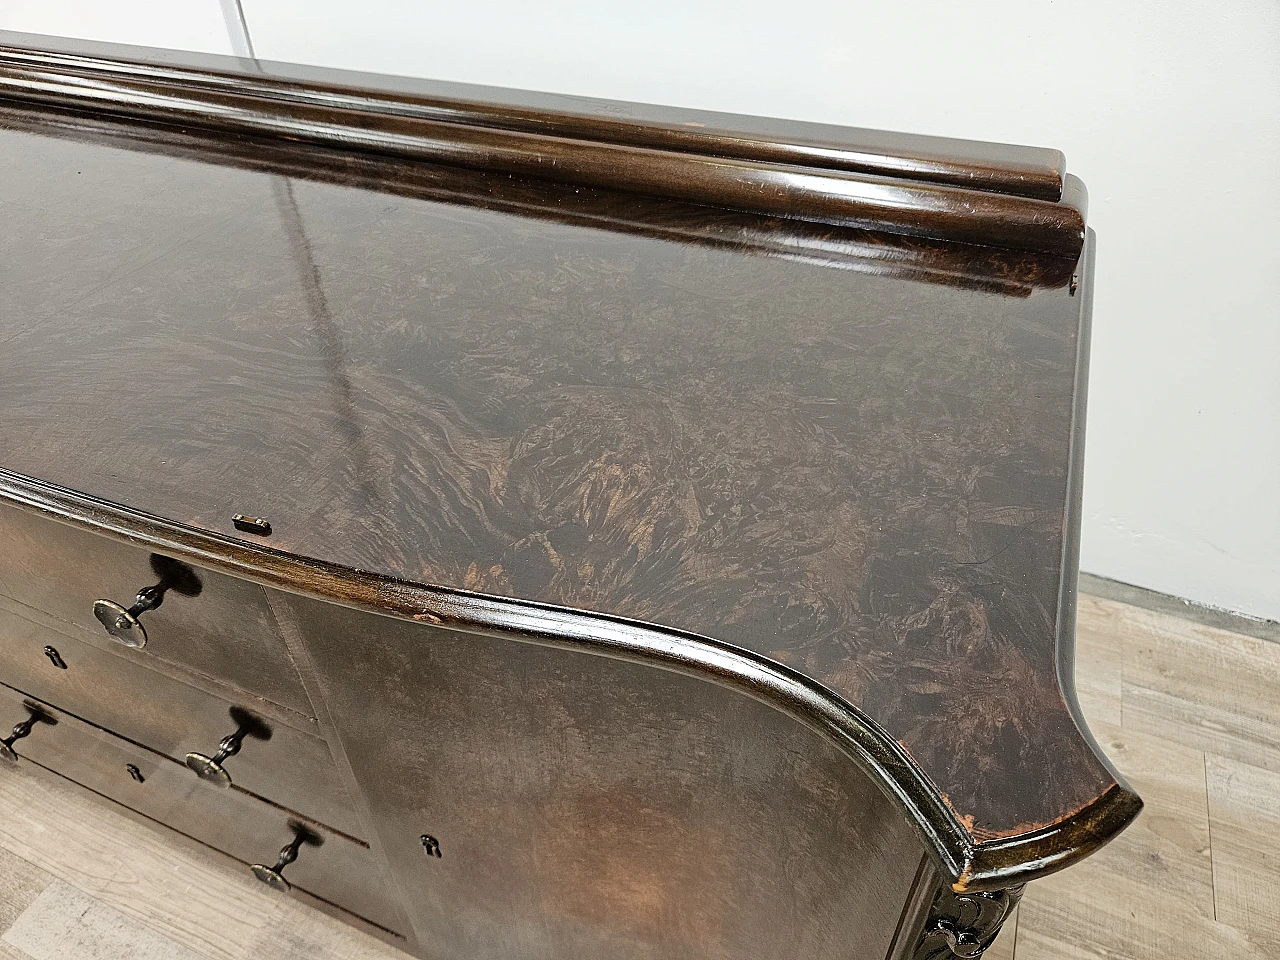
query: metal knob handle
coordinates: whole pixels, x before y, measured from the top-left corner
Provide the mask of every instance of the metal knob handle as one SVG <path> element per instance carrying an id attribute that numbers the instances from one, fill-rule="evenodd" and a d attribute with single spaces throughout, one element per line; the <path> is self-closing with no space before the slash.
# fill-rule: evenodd
<path id="1" fill-rule="evenodd" d="M 28 712 L 28 717 L 14 725 L 10 736 L 0 740 L 0 758 L 10 762 L 16 763 L 19 757 L 13 746 L 17 741 L 30 735 L 34 727 L 38 723 L 56 724 L 56 719 L 46 713 L 38 706 L 29 702 L 24 702 L 24 706 Z"/>
<path id="2" fill-rule="evenodd" d="M 302 824 L 291 820 L 288 824 L 294 832 L 294 837 L 286 846 L 282 848 L 274 865 L 270 866 L 258 863 L 252 865 L 251 869 L 255 877 L 260 881 L 274 889 L 285 891 L 291 890 L 291 885 L 283 875 L 284 869 L 298 858 L 300 848 L 304 845 L 320 846 L 323 842 L 322 837 Z"/>
<path id="3" fill-rule="evenodd" d="M 139 589 L 132 605 L 127 608 L 109 599 L 96 599 L 93 609 L 94 615 L 111 636 L 128 646 L 136 648 L 146 647 L 147 634 L 139 619 L 143 613 L 157 608 L 162 604 L 166 592 L 172 590 L 184 596 L 197 596 L 201 591 L 202 586 L 193 569 L 181 562 L 153 553 L 150 559 L 153 572 L 160 578 L 158 583 Z"/>
<path id="4" fill-rule="evenodd" d="M 230 708 L 230 717 L 237 725 L 236 730 L 221 740 L 217 751 L 212 757 L 197 753 L 187 753 L 184 764 L 203 780 L 222 787 L 231 787 L 232 779 L 223 766 L 226 760 L 238 754 L 245 738 L 250 737 L 266 741 L 271 738 L 271 728 L 263 721 L 242 708 L 234 707 Z"/>
<path id="5" fill-rule="evenodd" d="M 141 614 L 159 606 L 163 599 L 163 591 L 159 585 L 142 588 L 138 593 L 132 606 L 126 608 L 110 600 L 100 599 L 95 601 L 93 610 L 95 616 L 111 636 L 128 646 L 138 648 L 145 647 L 147 640 L 146 631 L 138 619 Z"/>

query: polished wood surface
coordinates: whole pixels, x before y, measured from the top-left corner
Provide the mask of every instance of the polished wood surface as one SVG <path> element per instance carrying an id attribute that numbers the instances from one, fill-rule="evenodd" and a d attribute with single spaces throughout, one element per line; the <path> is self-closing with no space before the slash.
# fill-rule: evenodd
<path id="1" fill-rule="evenodd" d="M 140 90 L 154 91 L 157 84 L 295 99 L 315 105 L 411 116 L 464 125 L 741 159 L 773 161 L 978 188 L 992 192 L 1055 201 L 1062 199 L 1066 177 L 1064 155 L 1056 150 L 669 107 L 313 67 L 303 64 L 241 59 L 179 51 L 0 31 L 0 60 L 7 68 L 40 71 L 46 80 L 71 77 L 128 81 Z"/>
<path id="2" fill-rule="evenodd" d="M 574 227 L 444 203 L 413 200 L 19 133 L 4 134 L 12 217 L 5 239 L 6 339 L 0 413 L 7 467 L 233 537 L 235 512 L 269 517 L 272 547 L 413 580 L 612 613 L 709 635 L 798 668 L 870 714 L 910 750 L 979 839 L 1022 833 L 1080 811 L 1115 782 L 1076 729 L 1056 681 L 1063 533 L 1069 510 L 1081 296 L 1059 287 L 1020 298 L 885 279 L 829 266 Z"/>
<path id="3" fill-rule="evenodd" d="M 866 955 L 929 960 L 992 940 L 1026 882 L 1076 861 L 1114 837 L 1142 805 L 1091 740 L 1076 703 L 1071 665 L 1092 262 L 1081 191 L 1055 152 L 942 142 L 763 121 L 680 120 L 681 112 L 544 98 L 485 99 L 478 91 L 347 75 L 107 48 L 26 51 L 0 43 L 0 150 L 12 175 L 3 182 L 0 531 L 14 548 L 0 566 L 17 697 L 56 688 L 50 709 L 103 726 L 182 771 L 172 745 L 206 724 L 179 701 L 242 706 L 241 690 L 265 708 L 254 728 L 332 751 L 333 775 L 293 748 L 271 763 L 246 739 L 243 768 L 263 775 L 256 802 L 282 812 L 319 810 L 316 776 L 353 798 L 348 839 L 390 870 L 395 893 L 371 894 L 423 952 L 540 955 L 838 956 L 858 936 Z M 49 629 L 125 691 L 141 677 L 101 644 L 140 638 L 149 635 L 133 666 L 188 675 L 199 696 L 167 698 L 149 723 L 111 710 L 117 698 L 40 675 L 30 663 Z M 71 671 L 60 651 L 42 650 L 51 670 Z"/>
<path id="4" fill-rule="evenodd" d="M 141 588 L 167 583 L 166 566 L 175 568 L 175 578 L 190 581 L 165 590 L 160 605 L 138 617 L 146 636 L 144 663 L 156 658 L 183 666 L 197 674 L 217 678 L 260 699 L 289 709 L 303 725 L 314 713 L 282 643 L 276 638 L 263 590 L 252 584 L 173 562 L 149 552 L 64 528 L 53 528 L 22 512 L 0 504 L 0 525 L 8 547 L 0 556 L 0 580 L 7 596 L 56 620 L 61 631 L 84 640 L 110 639 L 94 614 L 96 600 L 109 599 L 128 609 Z"/>
<path id="5" fill-rule="evenodd" d="M 1029 251 L 961 244 L 748 213 L 664 198 L 646 197 L 580 185 L 381 157 L 373 164 L 367 156 L 293 141 L 212 137 L 196 129 L 165 125 L 133 126 L 87 114 L 55 111 L 36 113 L 0 101 L 0 120 L 4 128 L 198 161 L 359 188 L 406 197 L 466 205 L 542 219 L 790 259 L 800 259 L 878 275 L 1023 296 L 1038 288 L 1069 287 L 1079 256 L 1047 256 Z"/>
<path id="6" fill-rule="evenodd" d="M 19 744 L 23 763 L 39 765 L 194 839 L 210 844 L 247 865 L 257 862 L 273 864 L 280 848 L 291 839 L 294 815 L 240 791 L 215 789 L 191 776 L 181 763 L 121 739 L 44 703 L 26 698 L 0 685 L 0 709 L 7 719 L 22 716 L 25 702 L 37 703 L 57 723 L 43 725 Z M 390 928 L 402 925 L 380 863 L 367 846 L 317 825 L 310 825 L 321 843 L 303 848 L 297 860 L 284 870 L 289 880 L 300 888 L 366 920 Z"/>
<path id="7" fill-rule="evenodd" d="M 427 82 L 394 84 L 396 91 L 377 91 L 387 80 L 331 71 L 302 71 L 279 64 L 249 64 L 230 57 L 198 57 L 187 66 L 172 52 L 72 42 L 61 52 L 33 51 L 22 47 L 40 39 L 13 33 L 0 36 L 0 93 L 8 99 L 129 120 L 206 129 L 214 134 L 304 142 L 520 176 L 622 190 L 798 219 L 1076 257 L 1084 240 L 1085 195 L 1080 181 L 1064 176 L 1062 153 L 791 123 L 746 120 L 746 131 L 726 129 L 744 118 L 538 95 L 497 103 L 479 98 L 502 96 L 504 92 Z"/>

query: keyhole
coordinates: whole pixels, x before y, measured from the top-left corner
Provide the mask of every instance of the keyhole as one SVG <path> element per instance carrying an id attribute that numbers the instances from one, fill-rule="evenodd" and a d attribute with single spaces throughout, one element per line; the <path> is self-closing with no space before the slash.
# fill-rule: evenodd
<path id="1" fill-rule="evenodd" d="M 138 783 L 142 783 L 145 782 L 145 777 L 137 766 L 133 764 L 127 764 L 126 769 L 132 779 Z"/>
<path id="2" fill-rule="evenodd" d="M 434 837 L 424 834 L 419 838 L 428 857 L 442 858 L 439 842 Z"/>
<path id="3" fill-rule="evenodd" d="M 56 648 L 52 646 L 44 646 L 44 652 L 52 664 L 59 669 L 67 669 L 67 665 Z"/>

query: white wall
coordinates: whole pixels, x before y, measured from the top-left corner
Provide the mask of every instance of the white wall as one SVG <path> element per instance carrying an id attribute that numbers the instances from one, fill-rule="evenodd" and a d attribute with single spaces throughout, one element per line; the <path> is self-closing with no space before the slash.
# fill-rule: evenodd
<path id="1" fill-rule="evenodd" d="M 820 0 L 710 2 L 565 0 L 498 0 L 472 5 L 384 0 L 242 0 L 258 56 L 389 72 L 1062 148 L 1091 191 L 1090 221 L 1099 233 L 1082 567 L 1094 573 L 1253 615 L 1280 620 L 1280 7 L 1274 0 L 1238 0 L 1217 4 L 1028 0 L 881 3 Z M 0 11 L 1 27 L 228 52 L 218 0 L 10 0 Z"/>
<path id="2" fill-rule="evenodd" d="M 0 5 L 0 29 L 69 36 L 112 42 L 159 46 L 213 53 L 231 53 L 225 23 L 217 0 L 1 0 Z"/>

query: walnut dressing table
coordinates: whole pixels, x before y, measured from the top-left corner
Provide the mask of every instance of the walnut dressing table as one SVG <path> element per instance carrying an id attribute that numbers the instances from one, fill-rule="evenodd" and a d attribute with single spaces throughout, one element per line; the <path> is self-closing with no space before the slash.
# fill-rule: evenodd
<path id="1" fill-rule="evenodd" d="M 990 942 L 1026 882 L 1075 863 L 1119 832 L 1141 808 L 1084 728 L 1071 678 L 1092 251 L 1082 191 L 1061 153 L 158 51 L 0 33 L 0 704 L 3 758 L 40 776 L 60 777 L 241 862 L 264 882 L 428 958 L 976 958 Z"/>

